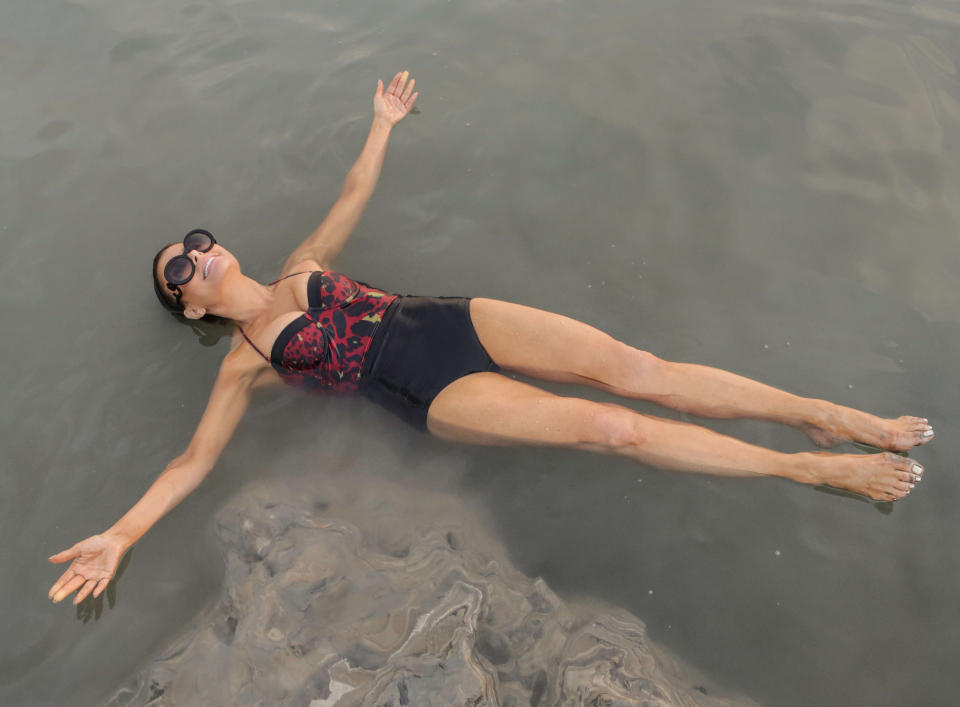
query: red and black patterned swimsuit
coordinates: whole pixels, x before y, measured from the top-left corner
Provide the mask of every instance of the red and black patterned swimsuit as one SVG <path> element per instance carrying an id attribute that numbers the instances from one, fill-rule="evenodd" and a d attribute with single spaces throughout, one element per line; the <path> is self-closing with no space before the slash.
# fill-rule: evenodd
<path id="1" fill-rule="evenodd" d="M 311 272 L 308 282 L 308 310 L 285 327 L 274 343 L 268 359 L 240 329 L 243 336 L 286 382 L 313 392 L 360 393 L 391 410 L 419 429 L 426 429 L 429 408 L 436 396 L 449 384 L 466 375 L 499 370 L 479 340 L 473 325 L 469 298 L 394 295 L 330 271 Z"/>
<path id="2" fill-rule="evenodd" d="M 287 383 L 315 392 L 357 393 L 364 360 L 384 313 L 398 297 L 331 271 L 315 271 L 310 274 L 307 287 L 309 309 L 284 328 L 273 345 L 270 358 L 264 357 Z M 241 329 L 244 338 L 262 354 Z"/>

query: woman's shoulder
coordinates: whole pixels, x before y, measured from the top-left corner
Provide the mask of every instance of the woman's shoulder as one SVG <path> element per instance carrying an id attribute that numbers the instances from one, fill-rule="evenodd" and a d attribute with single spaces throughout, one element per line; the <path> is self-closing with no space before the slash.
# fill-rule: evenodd
<path id="1" fill-rule="evenodd" d="M 239 331 L 234 334 L 231 349 L 222 360 L 218 376 L 218 384 L 223 383 L 229 386 L 237 385 L 247 388 L 263 388 L 283 381 L 268 363 L 257 354 L 245 342 Z"/>
<path id="2" fill-rule="evenodd" d="M 229 368 L 241 372 L 248 369 L 253 370 L 269 365 L 267 361 L 253 349 L 248 340 L 244 337 L 244 333 L 239 326 L 235 326 L 231 339 L 230 347 L 221 364 L 221 368 Z"/>

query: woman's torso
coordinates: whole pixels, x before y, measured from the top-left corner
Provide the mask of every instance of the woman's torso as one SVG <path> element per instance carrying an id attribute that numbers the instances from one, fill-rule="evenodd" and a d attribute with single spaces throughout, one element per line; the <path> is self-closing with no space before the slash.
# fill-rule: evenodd
<path id="1" fill-rule="evenodd" d="M 331 392 L 352 393 L 357 391 L 365 356 L 384 313 L 397 297 L 333 271 L 313 270 L 287 276 L 274 284 L 274 298 L 272 312 L 267 315 L 267 323 L 252 331 L 240 332 L 284 381 L 313 392 Z"/>

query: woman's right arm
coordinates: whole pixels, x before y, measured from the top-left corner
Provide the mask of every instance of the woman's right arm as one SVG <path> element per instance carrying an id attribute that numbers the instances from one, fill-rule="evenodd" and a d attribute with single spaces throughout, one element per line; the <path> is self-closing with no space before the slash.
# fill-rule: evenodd
<path id="1" fill-rule="evenodd" d="M 206 408 L 186 452 L 170 462 L 139 501 L 107 531 L 89 538 L 49 558 L 51 562 L 58 564 L 73 559 L 70 566 L 47 593 L 55 603 L 79 589 L 74 601 L 76 605 L 92 592 L 98 597 L 109 583 L 123 554 L 161 518 L 197 487 L 213 467 L 248 406 L 251 391 L 260 371 L 241 350 L 231 353 L 224 359 Z"/>

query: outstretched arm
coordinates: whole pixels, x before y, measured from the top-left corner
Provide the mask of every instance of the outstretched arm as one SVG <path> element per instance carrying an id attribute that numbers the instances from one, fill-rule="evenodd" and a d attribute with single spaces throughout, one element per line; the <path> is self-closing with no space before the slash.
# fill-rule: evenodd
<path id="1" fill-rule="evenodd" d="M 290 255 L 283 268 L 283 275 L 289 274 L 306 261 L 313 261 L 324 267 L 329 266 L 340 251 L 354 229 L 376 186 L 381 170 L 391 130 L 411 109 L 419 94 L 413 91 L 415 82 L 405 70 L 396 75 L 387 88 L 379 80 L 374 99 L 374 118 L 368 137 L 359 157 L 347 175 L 341 194 L 320 226 Z"/>
<path id="2" fill-rule="evenodd" d="M 171 462 L 137 503 L 112 527 L 103 533 L 92 536 L 49 558 L 54 563 L 74 561 L 47 593 L 55 603 L 79 590 L 73 603 L 77 604 L 92 592 L 96 598 L 105 590 L 123 554 L 162 517 L 197 487 L 212 468 L 248 406 L 250 392 L 259 372 L 234 353 L 224 360 L 203 416 L 185 453 Z"/>

